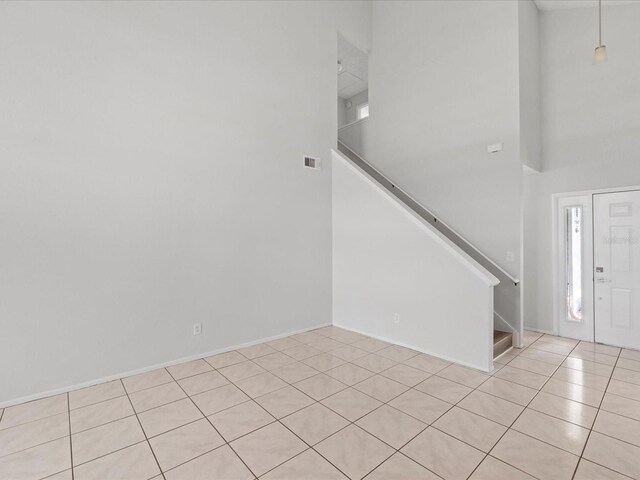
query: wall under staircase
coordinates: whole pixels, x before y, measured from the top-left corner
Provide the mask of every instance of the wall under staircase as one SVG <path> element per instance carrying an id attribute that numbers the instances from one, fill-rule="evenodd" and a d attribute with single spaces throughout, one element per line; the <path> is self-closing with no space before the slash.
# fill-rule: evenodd
<path id="1" fill-rule="evenodd" d="M 391 194 L 396 197 L 468 255 L 499 279 L 499 284 L 494 287 L 494 330 L 511 333 L 514 346 L 521 346 L 522 324 L 522 287 L 519 279 L 512 276 L 491 259 L 458 233 L 451 227 L 439 219 L 435 215 L 405 192 L 402 188 L 386 177 L 362 157 L 357 148 L 363 146 L 365 142 L 360 141 L 368 135 L 366 122 L 360 122 L 350 127 L 339 131 L 338 149 L 340 153 L 372 177 Z"/>
<path id="2" fill-rule="evenodd" d="M 478 369 L 491 371 L 493 364 L 494 314 L 494 287 L 500 283 L 498 279 L 355 163 L 335 150 L 332 154 L 333 256 L 333 321 L 336 325 L 406 346 Z"/>

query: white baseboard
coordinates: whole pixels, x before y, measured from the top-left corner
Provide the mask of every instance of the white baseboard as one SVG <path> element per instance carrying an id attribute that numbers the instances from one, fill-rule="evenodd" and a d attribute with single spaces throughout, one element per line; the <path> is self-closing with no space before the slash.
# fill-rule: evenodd
<path id="1" fill-rule="evenodd" d="M 88 381 L 42 392 L 18 398 L 0 402 L 0 408 L 4 408 L 72 391 L 119 379 L 138 374 L 206 357 L 213 355 L 270 341 L 332 325 L 331 323 L 327 323 L 316 326 L 288 332 L 256 340 L 211 351 L 201 353 L 157 364 Z"/>
<path id="2" fill-rule="evenodd" d="M 530 327 L 525 326 L 524 329 L 525 330 L 533 331 L 534 332 L 546 334 L 551 335 L 558 336 L 557 334 L 552 331 L 547 330 L 543 329 L 536 328 Z"/>
<path id="3" fill-rule="evenodd" d="M 340 328 L 357 333 L 368 336 L 372 338 L 390 343 L 415 350 L 422 353 L 470 368 L 484 372 L 488 372 L 492 371 L 471 363 L 459 361 L 450 357 L 439 354 L 408 344 L 403 343 L 396 340 L 391 339 L 355 329 L 337 323 L 333 323 L 334 326 Z"/>

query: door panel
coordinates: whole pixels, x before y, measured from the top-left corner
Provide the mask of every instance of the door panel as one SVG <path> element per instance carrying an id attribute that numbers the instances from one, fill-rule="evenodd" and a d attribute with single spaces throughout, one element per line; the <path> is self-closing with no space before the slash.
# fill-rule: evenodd
<path id="1" fill-rule="evenodd" d="M 611 226 L 609 238 L 616 240 L 610 245 L 611 261 L 611 272 L 615 274 L 618 273 L 626 273 L 630 272 L 631 254 L 631 242 L 619 243 L 622 239 L 632 238 L 633 229 L 629 226 Z"/>
<path id="2" fill-rule="evenodd" d="M 640 349 L 640 191 L 594 194 L 594 285 L 595 307 L 595 340 L 602 343 Z"/>
<path id="3" fill-rule="evenodd" d="M 627 329 L 632 327 L 631 317 L 632 303 L 632 291 L 628 289 L 612 288 L 612 297 L 611 304 L 612 308 L 611 323 L 612 327 L 618 327 Z"/>

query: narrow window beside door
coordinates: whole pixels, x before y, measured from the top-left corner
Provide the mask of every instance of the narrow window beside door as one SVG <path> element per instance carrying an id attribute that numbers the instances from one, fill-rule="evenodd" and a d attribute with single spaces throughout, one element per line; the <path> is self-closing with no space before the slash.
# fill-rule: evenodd
<path id="1" fill-rule="evenodd" d="M 566 227 L 566 266 L 567 296 L 566 300 L 568 321 L 581 323 L 583 319 L 582 264 L 582 207 L 578 206 L 572 206 L 565 209 Z"/>
<path id="2" fill-rule="evenodd" d="M 362 104 L 357 107 L 357 120 L 360 120 L 368 117 L 369 115 L 369 103 L 364 103 L 366 104 Z"/>

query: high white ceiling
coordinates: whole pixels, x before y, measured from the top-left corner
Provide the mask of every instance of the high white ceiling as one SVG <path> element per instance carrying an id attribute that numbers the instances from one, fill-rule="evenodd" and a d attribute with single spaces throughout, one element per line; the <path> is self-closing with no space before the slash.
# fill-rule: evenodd
<path id="1" fill-rule="evenodd" d="M 338 60 L 341 61 L 343 68 L 341 72 L 338 72 L 338 95 L 340 98 L 347 99 L 368 89 L 368 57 L 366 53 L 358 49 L 352 45 L 339 34 L 338 43 Z"/>
<path id="2" fill-rule="evenodd" d="M 535 3 L 539 10 L 544 11 L 564 9 L 598 7 L 598 0 L 534 0 Z M 602 3 L 603 7 L 617 5 L 626 5 L 636 3 L 640 3 L 640 0 L 603 0 Z"/>

